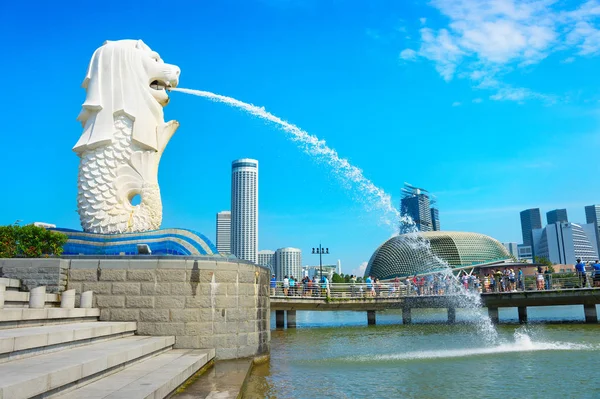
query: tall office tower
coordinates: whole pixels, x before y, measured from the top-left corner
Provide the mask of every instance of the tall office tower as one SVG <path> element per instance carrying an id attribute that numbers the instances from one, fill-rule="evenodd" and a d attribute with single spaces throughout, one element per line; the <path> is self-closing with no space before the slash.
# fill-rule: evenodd
<path id="1" fill-rule="evenodd" d="M 568 222 L 567 211 L 566 209 L 557 209 L 547 212 L 547 224 L 553 224 L 563 222 Z"/>
<path id="2" fill-rule="evenodd" d="M 290 277 L 292 276 L 297 280 L 303 278 L 302 265 L 302 259 L 301 250 L 296 248 L 287 247 L 278 249 L 275 254 L 275 260 L 274 260 L 276 272 L 275 272 L 277 280 L 282 280 L 286 276 Z"/>
<path id="3" fill-rule="evenodd" d="M 275 264 L 274 266 L 275 251 L 269 250 L 262 250 L 258 252 L 258 259 L 257 264 L 263 266 L 268 267 L 271 271 L 272 274 L 275 274 Z"/>
<path id="4" fill-rule="evenodd" d="M 596 232 L 597 244 L 600 251 L 600 205 L 591 205 L 589 206 L 585 206 L 586 223 L 590 224 L 594 224 L 596 228 Z"/>
<path id="5" fill-rule="evenodd" d="M 439 214 L 439 210 L 433 207 L 430 209 L 431 213 L 432 229 L 434 231 L 439 231 L 441 230 L 440 225 Z"/>
<path id="6" fill-rule="evenodd" d="M 231 254 L 231 211 L 222 211 L 216 214 L 216 244 L 218 252 L 222 254 Z"/>
<path id="7" fill-rule="evenodd" d="M 258 241 L 258 160 L 244 158 L 232 162 L 231 207 L 231 253 L 241 259 L 257 263 Z"/>
<path id="8" fill-rule="evenodd" d="M 427 190 L 415 187 L 407 183 L 404 186 L 401 190 L 402 194 L 401 205 L 401 216 L 408 216 L 412 219 L 413 225 L 406 221 L 401 221 L 401 233 L 407 233 L 416 230 L 425 232 L 426 231 L 432 231 L 432 212 L 430 209 L 430 199 Z"/>
<path id="9" fill-rule="evenodd" d="M 522 231 L 523 245 L 528 246 L 533 246 L 532 241 L 532 230 L 542 228 L 540 208 L 534 208 L 532 209 L 528 209 L 520 212 L 521 226 Z"/>

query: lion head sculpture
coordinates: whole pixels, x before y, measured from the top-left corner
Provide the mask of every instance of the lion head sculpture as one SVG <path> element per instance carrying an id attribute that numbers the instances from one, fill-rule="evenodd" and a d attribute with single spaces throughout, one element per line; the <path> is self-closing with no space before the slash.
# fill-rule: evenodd
<path id="1" fill-rule="evenodd" d="M 106 42 L 94 52 L 83 85 L 87 93 L 82 109 L 77 119 L 82 123 L 83 133 L 73 149 L 77 154 L 111 143 L 114 130 L 114 114 L 125 113 L 133 122 L 132 141 L 142 149 L 159 151 L 158 128 L 164 124 L 163 108 L 169 101 L 166 89 L 177 86 L 180 70 L 177 66 L 164 63 L 158 54 L 151 50 L 142 40 L 121 40 Z"/>

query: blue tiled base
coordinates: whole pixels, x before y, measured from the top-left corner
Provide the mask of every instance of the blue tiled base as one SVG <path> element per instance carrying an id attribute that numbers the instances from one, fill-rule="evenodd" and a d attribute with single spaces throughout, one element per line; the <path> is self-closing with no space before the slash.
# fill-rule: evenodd
<path id="1" fill-rule="evenodd" d="M 184 229 L 163 229 L 139 233 L 111 234 L 98 234 L 60 228 L 52 229 L 68 235 L 68 241 L 64 248 L 63 255 L 137 255 L 137 244 L 147 244 L 150 248 L 153 255 L 182 255 L 186 256 L 203 255 L 217 255 L 218 251 L 211 241 L 203 235 L 195 231 Z"/>

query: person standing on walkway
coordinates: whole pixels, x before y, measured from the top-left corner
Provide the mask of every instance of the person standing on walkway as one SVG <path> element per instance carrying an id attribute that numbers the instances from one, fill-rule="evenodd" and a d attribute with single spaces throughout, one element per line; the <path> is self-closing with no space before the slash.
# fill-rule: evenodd
<path id="1" fill-rule="evenodd" d="M 546 290 L 550 290 L 551 289 L 552 281 L 552 274 L 549 267 L 547 267 L 545 273 L 544 272 L 545 282 L 545 288 Z"/>
<path id="2" fill-rule="evenodd" d="M 357 279 L 355 275 L 351 275 L 350 279 L 351 289 L 351 296 L 354 297 L 356 296 L 356 285 Z"/>
<path id="3" fill-rule="evenodd" d="M 576 269 L 578 277 L 579 277 L 580 284 L 580 288 L 585 288 L 587 285 L 587 278 L 585 268 L 585 264 L 578 258 L 576 261 L 575 269 Z"/>
<path id="4" fill-rule="evenodd" d="M 523 273 L 521 268 L 519 268 L 518 271 L 517 275 L 518 287 L 517 289 L 524 291 L 525 290 L 524 285 L 524 278 Z"/>
<path id="5" fill-rule="evenodd" d="M 373 288 L 371 276 L 368 276 L 365 281 L 367 289 L 367 295 L 372 296 Z"/>
<path id="6" fill-rule="evenodd" d="M 599 260 L 596 260 L 592 265 L 594 275 L 593 276 L 593 285 L 596 287 L 600 287 L 600 264 Z"/>
<path id="7" fill-rule="evenodd" d="M 536 282 L 537 286 L 536 285 L 537 290 L 544 290 L 544 279 L 543 270 L 541 266 L 538 266 L 536 278 Z"/>
<path id="8" fill-rule="evenodd" d="M 271 296 L 275 296 L 276 294 L 276 286 L 277 284 L 275 274 L 272 274 L 271 281 L 270 279 Z"/>
<path id="9" fill-rule="evenodd" d="M 284 296 L 288 296 L 289 290 L 290 285 L 288 276 L 286 274 L 283 281 L 283 286 Z"/>

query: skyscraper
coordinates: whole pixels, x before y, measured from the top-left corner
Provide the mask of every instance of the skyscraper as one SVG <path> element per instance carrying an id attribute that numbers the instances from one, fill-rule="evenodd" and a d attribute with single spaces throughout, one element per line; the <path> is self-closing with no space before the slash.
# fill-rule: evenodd
<path id="1" fill-rule="evenodd" d="M 507 243 L 502 243 L 502 244 L 509 252 L 514 258 L 518 260 L 519 259 L 518 244 L 515 242 L 505 242 Z"/>
<path id="2" fill-rule="evenodd" d="M 401 233 L 407 233 L 415 230 L 422 231 L 438 231 L 440 226 L 439 217 L 439 212 L 437 208 L 431 207 L 435 202 L 435 197 L 429 195 L 428 191 L 424 189 L 415 187 L 407 183 L 402 187 L 401 211 L 401 215 L 411 217 L 413 224 L 405 220 L 401 220 Z"/>
<path id="3" fill-rule="evenodd" d="M 589 224 L 594 224 L 596 231 L 597 244 L 600 251 L 600 205 L 591 205 L 589 206 L 585 206 L 586 222 Z"/>
<path id="4" fill-rule="evenodd" d="M 557 223 L 562 222 L 568 222 L 567 211 L 566 209 L 556 209 L 548 212 L 547 213 L 547 223 L 548 225 Z"/>
<path id="5" fill-rule="evenodd" d="M 434 231 L 439 231 L 441 230 L 440 225 L 439 214 L 439 210 L 433 207 L 430 209 L 431 213 L 432 229 Z"/>
<path id="6" fill-rule="evenodd" d="M 231 206 L 231 253 L 241 259 L 257 263 L 258 234 L 258 160 L 244 158 L 232 162 Z"/>
<path id="7" fill-rule="evenodd" d="M 268 267 L 273 275 L 275 272 L 275 251 L 269 250 L 262 250 L 258 252 L 258 259 L 257 264 L 263 266 Z"/>
<path id="8" fill-rule="evenodd" d="M 535 229 L 532 231 L 534 255 L 545 258 L 556 264 L 574 264 L 578 258 L 585 262 L 592 261 L 598 258 L 598 252 L 596 232 L 596 228 L 594 224 L 579 224 L 564 222 L 562 223 L 548 224 L 545 228 Z"/>
<path id="9" fill-rule="evenodd" d="M 275 254 L 275 272 L 277 280 L 282 280 L 286 275 L 289 277 L 294 276 L 295 280 L 301 279 L 303 275 L 302 270 L 302 261 L 301 250 L 296 248 L 287 247 L 278 249 Z"/>
<path id="10" fill-rule="evenodd" d="M 218 252 L 222 254 L 231 254 L 231 211 L 222 211 L 216 214 L 216 244 Z"/>
<path id="11" fill-rule="evenodd" d="M 528 246 L 532 246 L 532 230 L 542 228 L 540 208 L 534 208 L 532 209 L 528 209 L 520 212 L 521 225 L 522 231 L 523 245 Z"/>

